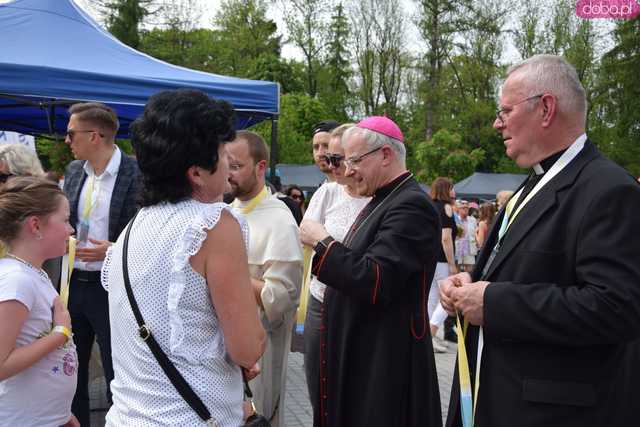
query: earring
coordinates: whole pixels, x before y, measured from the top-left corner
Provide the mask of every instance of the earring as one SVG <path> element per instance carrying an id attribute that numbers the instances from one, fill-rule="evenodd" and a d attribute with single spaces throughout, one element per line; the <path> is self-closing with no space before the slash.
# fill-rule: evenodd
<path id="1" fill-rule="evenodd" d="M 36 234 L 35 239 L 38 240 L 42 240 L 43 238 L 42 234 L 40 232 L 36 232 Z"/>

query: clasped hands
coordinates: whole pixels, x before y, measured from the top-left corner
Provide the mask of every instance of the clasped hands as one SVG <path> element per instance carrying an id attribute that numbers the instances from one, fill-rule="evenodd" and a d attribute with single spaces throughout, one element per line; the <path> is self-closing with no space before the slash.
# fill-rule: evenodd
<path id="1" fill-rule="evenodd" d="M 457 311 L 463 314 L 470 324 L 479 326 L 483 326 L 483 315 L 484 293 L 490 282 L 484 281 L 473 282 L 469 273 L 464 272 L 450 276 L 439 282 L 440 300 L 442 307 L 451 315 L 455 315 Z"/>

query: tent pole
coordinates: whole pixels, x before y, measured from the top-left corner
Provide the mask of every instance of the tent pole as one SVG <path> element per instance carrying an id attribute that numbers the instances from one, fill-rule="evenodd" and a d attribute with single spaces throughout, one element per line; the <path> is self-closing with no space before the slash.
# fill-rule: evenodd
<path id="1" fill-rule="evenodd" d="M 49 104 L 48 106 L 44 106 L 47 112 L 47 119 L 49 130 L 49 134 L 54 136 L 55 132 L 55 105 L 53 104 Z"/>
<path id="2" fill-rule="evenodd" d="M 277 131 L 277 126 L 278 120 L 276 115 L 271 117 L 271 133 L 270 156 L 270 176 L 275 178 L 276 174 L 276 165 L 278 161 Z"/>

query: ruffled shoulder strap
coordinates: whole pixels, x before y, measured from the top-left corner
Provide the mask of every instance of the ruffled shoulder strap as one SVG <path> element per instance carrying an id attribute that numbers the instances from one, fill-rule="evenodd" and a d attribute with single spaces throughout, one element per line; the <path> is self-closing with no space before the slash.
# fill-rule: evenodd
<path id="1" fill-rule="evenodd" d="M 170 336 L 170 348 L 173 353 L 184 357 L 193 362 L 194 355 L 181 345 L 184 338 L 184 329 L 183 322 L 180 316 L 178 305 L 186 285 L 186 275 L 185 270 L 188 265 L 190 258 L 198 252 L 207 236 L 207 232 L 216 226 L 224 210 L 230 212 L 240 225 L 246 249 L 248 247 L 249 231 L 248 226 L 243 217 L 233 212 L 229 205 L 222 203 L 206 204 L 193 218 L 178 241 L 172 262 L 172 268 L 168 293 L 168 309 L 171 329 Z"/>

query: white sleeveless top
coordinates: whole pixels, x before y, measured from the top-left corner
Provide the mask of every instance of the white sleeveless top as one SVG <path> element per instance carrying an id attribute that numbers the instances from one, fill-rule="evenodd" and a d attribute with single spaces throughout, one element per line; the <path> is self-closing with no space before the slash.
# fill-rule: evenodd
<path id="1" fill-rule="evenodd" d="M 165 203 L 141 209 L 131 230 L 128 254 L 128 267 L 132 290 L 143 317 L 163 350 L 203 402 L 221 427 L 237 427 L 242 421 L 242 380 L 240 368 L 232 362 L 226 351 L 223 336 L 205 279 L 191 268 L 189 259 L 199 251 L 206 236 L 206 232 L 216 225 L 223 209 L 230 211 L 241 225 L 246 245 L 248 237 L 248 228 L 243 219 L 235 215 L 227 205 L 222 203 L 205 204 L 190 199 L 176 204 Z M 107 426 L 156 426 L 167 425 L 196 426 L 205 424 L 174 388 L 144 341 L 139 337 L 137 324 L 127 298 L 122 271 L 122 251 L 125 233 L 123 232 L 107 253 L 102 272 L 102 285 L 108 290 L 113 362 L 115 377 L 111 384 L 113 404 L 107 415 Z"/>

